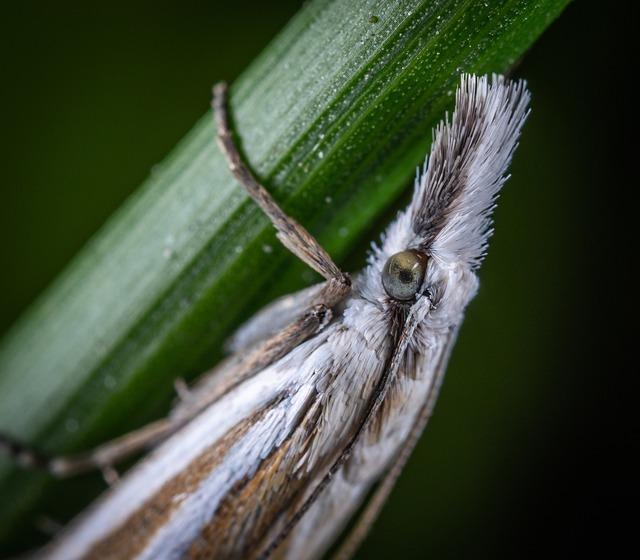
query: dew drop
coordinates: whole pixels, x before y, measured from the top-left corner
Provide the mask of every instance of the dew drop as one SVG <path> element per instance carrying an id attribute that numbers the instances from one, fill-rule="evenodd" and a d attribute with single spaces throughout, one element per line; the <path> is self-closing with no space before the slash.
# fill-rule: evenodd
<path id="1" fill-rule="evenodd" d="M 105 388 L 111 390 L 115 388 L 116 386 L 116 380 L 113 376 L 109 375 L 105 375 L 103 379 L 103 384 Z"/>
<path id="2" fill-rule="evenodd" d="M 65 429 L 69 432 L 73 432 L 77 431 L 79 426 L 78 421 L 74 418 L 68 418 L 65 422 Z"/>

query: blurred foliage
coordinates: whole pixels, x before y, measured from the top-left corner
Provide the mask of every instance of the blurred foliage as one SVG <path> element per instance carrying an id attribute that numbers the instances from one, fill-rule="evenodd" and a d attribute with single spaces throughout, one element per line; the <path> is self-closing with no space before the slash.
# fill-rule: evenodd
<path id="1" fill-rule="evenodd" d="M 599 286 L 582 272 L 593 269 L 593 253 L 604 244 L 591 225 L 609 223 L 596 195 L 605 178 L 602 161 L 604 120 L 593 107 L 607 104 L 603 86 L 583 82 L 590 69 L 606 67 L 607 51 L 597 47 L 611 40 L 608 20 L 594 6 L 573 4 L 514 71 L 528 80 L 534 95 L 533 110 L 496 215 L 496 234 L 481 274 L 482 289 L 468 312 L 434 419 L 360 556 L 364 558 L 499 557 L 533 555 L 554 546 L 555 551 L 575 552 L 590 527 L 603 526 L 605 495 L 586 473 L 604 459 L 591 444 L 605 429 L 590 427 L 590 437 L 583 435 L 590 418 L 596 418 L 598 365 L 588 358 L 588 316 L 584 303 Z M 230 3 L 154 3 L 144 1 L 96 7 L 72 1 L 64 10 L 40 1 L 7 7 L 3 28 L 2 149 L 5 158 L 0 227 L 5 243 L 0 244 L 2 304 L 1 327 L 5 330 L 59 271 L 208 107 L 210 83 L 219 78 L 233 79 L 296 10 L 298 2 L 271 3 L 268 10 Z M 61 484 L 43 514 L 68 515 L 76 505 L 60 503 L 66 494 L 97 491 L 94 479 Z M 362 261 L 362 249 L 343 262 L 350 270 Z M 369 233 L 372 237 L 383 225 L 377 224 Z"/>

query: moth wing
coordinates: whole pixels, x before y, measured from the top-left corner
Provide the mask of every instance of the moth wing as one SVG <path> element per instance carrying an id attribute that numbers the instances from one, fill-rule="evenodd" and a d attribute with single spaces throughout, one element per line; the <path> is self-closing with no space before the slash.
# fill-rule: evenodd
<path id="1" fill-rule="evenodd" d="M 296 559 L 304 554 L 304 558 L 320 558 L 338 537 L 358 508 L 362 506 L 361 511 L 348 533 L 344 536 L 333 560 L 350 558 L 364 539 L 381 511 L 423 431 L 433 410 L 457 334 L 457 328 L 418 340 L 419 346 L 408 352 L 396 380 L 391 386 L 382 408 L 372 422 L 367 434 L 356 448 L 351 458 L 337 474 L 328 487 L 312 506 L 289 537 L 277 551 L 276 558 Z"/>
<path id="2" fill-rule="evenodd" d="M 193 542 L 195 548 L 193 557 L 220 558 L 233 556 L 233 550 L 246 535 L 261 528 L 250 520 L 251 512 L 238 508 L 247 516 L 235 524 L 235 509 L 227 510 L 224 506 L 232 496 L 244 495 L 244 485 L 252 481 L 262 488 L 279 487 L 272 478 L 278 470 L 270 468 L 270 462 L 291 445 L 287 439 L 295 435 L 299 414 L 304 414 L 314 402 L 315 394 L 311 384 L 297 381 L 295 367 L 269 367 L 249 379 L 194 418 L 180 433 L 171 437 L 131 470 L 121 482 L 110 489 L 66 529 L 64 533 L 42 552 L 42 558 L 66 560 L 70 558 L 181 558 Z M 299 352 L 312 352 L 322 344 L 322 340 L 311 340 Z M 227 522 L 232 530 L 241 531 L 238 540 L 226 538 Z M 212 542 L 207 540 L 207 535 L 219 535 Z M 208 546 L 204 551 L 197 548 L 200 542 Z M 260 501 L 264 495 L 251 497 Z M 202 530 L 202 538 L 196 538 Z"/>
<path id="3" fill-rule="evenodd" d="M 173 445 L 183 447 L 185 439 L 201 447 L 213 429 L 217 432 L 216 442 L 198 461 L 216 461 L 206 467 L 192 462 L 190 473 L 209 472 L 176 508 L 169 523 L 157 532 L 145 551 L 149 558 L 171 544 L 179 558 L 186 554 L 194 558 L 248 558 L 259 552 L 295 513 L 296 506 L 315 485 L 341 452 L 363 415 L 384 365 L 379 352 L 385 352 L 385 329 L 379 329 L 380 339 L 373 340 L 371 345 L 355 344 L 358 333 L 336 324 L 299 346 L 281 360 L 240 385 L 196 419 L 183 434 L 183 442 L 175 441 Z M 236 417 L 221 436 L 220 423 L 230 421 L 230 415 Z M 163 511 L 168 504 L 153 504 L 150 511 Z M 183 487 L 170 491 L 173 496 L 185 494 Z"/>
<path id="4" fill-rule="evenodd" d="M 285 295 L 266 305 L 236 330 L 225 345 L 227 350 L 232 353 L 244 351 L 263 340 L 283 329 L 313 303 L 323 287 L 325 283 L 319 283 L 293 293 Z"/>
<path id="5" fill-rule="evenodd" d="M 229 347 L 233 353 L 212 369 L 202 374 L 188 390 L 184 398 L 173 408 L 172 415 L 190 417 L 222 396 L 239 383 L 255 374 L 286 354 L 311 335 L 320 331 L 329 322 L 320 320 L 305 320 L 305 314 L 310 315 L 313 303 L 321 303 L 325 283 L 320 283 L 294 293 L 286 295 L 267 305 L 237 330 L 230 340 Z M 268 349 L 264 349 L 264 344 L 269 345 Z"/>

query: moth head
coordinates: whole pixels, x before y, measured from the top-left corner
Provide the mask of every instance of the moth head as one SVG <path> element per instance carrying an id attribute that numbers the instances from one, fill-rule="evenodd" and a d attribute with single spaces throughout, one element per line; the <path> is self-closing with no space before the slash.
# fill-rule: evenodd
<path id="1" fill-rule="evenodd" d="M 457 286 L 464 299 L 474 294 L 477 283 L 475 272 L 482 262 L 492 230 L 492 214 L 498 194 L 507 177 L 507 170 L 518 141 L 520 130 L 528 114 L 529 93 L 524 82 L 511 82 L 500 76 L 482 77 L 463 75 L 456 93 L 455 109 L 450 119 L 446 118 L 435 130 L 432 146 L 422 169 L 417 172 L 411 203 L 388 228 L 379 247 L 374 247 L 368 268 L 369 299 L 404 304 L 415 302 L 423 296 L 442 298 Z"/>

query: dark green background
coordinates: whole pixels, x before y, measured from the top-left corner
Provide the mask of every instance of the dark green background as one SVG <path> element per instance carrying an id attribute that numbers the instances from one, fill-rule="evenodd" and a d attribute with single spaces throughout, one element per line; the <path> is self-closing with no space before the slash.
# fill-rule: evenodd
<path id="1" fill-rule="evenodd" d="M 617 324 L 612 318 L 607 276 L 624 274 L 628 260 L 615 254 L 610 238 L 620 200 L 608 204 L 617 154 L 611 139 L 618 124 L 617 109 L 623 103 L 610 62 L 617 38 L 611 18 L 597 2 L 573 3 L 514 71 L 529 81 L 534 107 L 496 215 L 496 233 L 481 275 L 481 292 L 471 306 L 453 357 L 436 414 L 372 535 L 360 553 L 361 558 L 466 558 L 572 554 L 601 547 L 611 554 L 625 533 L 623 505 L 633 499 L 623 458 L 632 427 L 620 419 L 612 355 L 617 355 Z M 213 81 L 234 78 L 295 12 L 300 2 L 183 2 L 115 1 L 106 4 L 27 2 L 2 8 L 1 77 L 3 179 L 0 209 L 0 331 L 4 331 L 206 110 Z"/>

